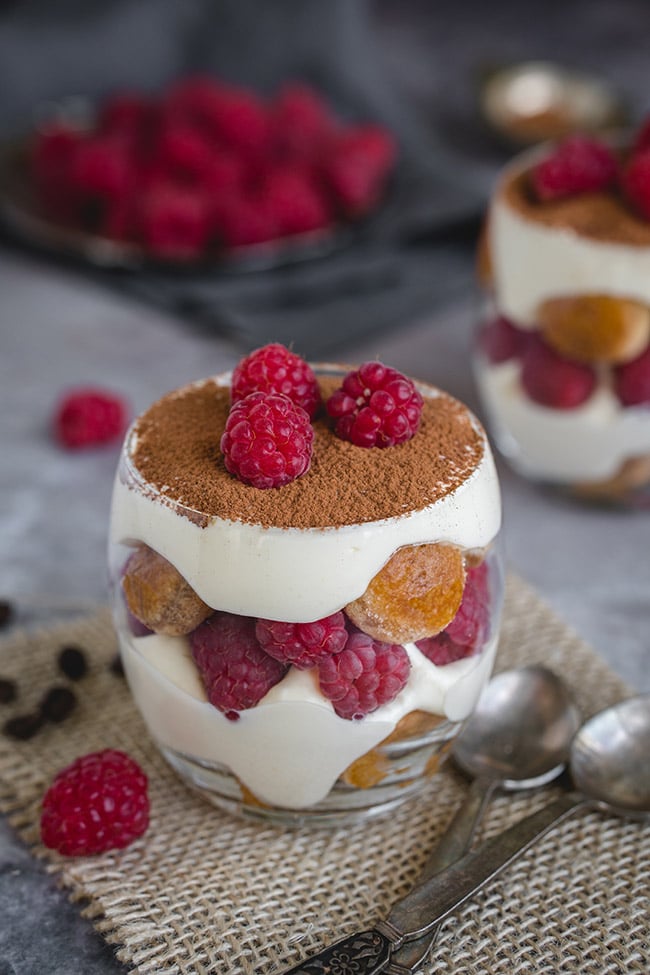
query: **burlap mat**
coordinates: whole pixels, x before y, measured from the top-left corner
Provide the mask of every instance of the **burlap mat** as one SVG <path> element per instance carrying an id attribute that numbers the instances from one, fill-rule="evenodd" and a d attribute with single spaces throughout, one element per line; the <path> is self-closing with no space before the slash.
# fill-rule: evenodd
<path id="1" fill-rule="evenodd" d="M 44 857 L 76 901 L 133 972 L 193 975 L 279 972 L 318 947 L 377 921 L 415 879 L 426 854 L 439 837 L 466 788 L 460 776 L 448 767 L 420 795 L 384 820 L 338 830 L 288 830 L 232 819 L 185 789 L 151 745 L 124 682 L 107 668 L 117 649 L 107 611 L 57 629 L 13 638 L 0 645 L 0 675 L 17 677 L 22 691 L 14 712 L 20 713 L 57 679 L 56 652 L 63 643 L 83 644 L 92 655 L 92 672 L 77 685 L 81 702 L 74 716 L 59 726 L 50 726 L 28 743 L 0 741 L 0 805 L 36 856 Z M 579 972 L 583 975 L 647 975 L 650 970 L 650 831 L 643 825 L 589 812 L 566 821 L 446 923 L 426 972 L 484 975 Z M 39 801 L 54 772 L 80 754 L 107 746 L 125 749 L 141 763 L 151 778 L 152 822 L 146 835 L 124 852 L 68 861 L 42 848 L 38 837 Z M 629 690 L 520 580 L 509 579 L 498 669 L 541 661 L 566 677 L 585 716 L 629 694 Z M 525 796 L 495 799 L 482 834 L 493 833 L 554 795 L 556 787 Z"/>

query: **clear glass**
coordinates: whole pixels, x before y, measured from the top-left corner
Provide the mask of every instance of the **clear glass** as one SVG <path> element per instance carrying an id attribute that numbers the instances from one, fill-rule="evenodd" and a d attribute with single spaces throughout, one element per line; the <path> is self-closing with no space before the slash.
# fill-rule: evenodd
<path id="1" fill-rule="evenodd" d="M 388 716 L 382 734 L 375 731 L 365 740 L 368 718 L 352 722 L 334 715 L 331 703 L 313 692 L 317 682 L 311 671 L 302 671 L 299 678 L 308 689 L 308 702 L 288 705 L 276 688 L 282 688 L 284 679 L 255 707 L 241 713 L 238 720 L 230 720 L 200 694 L 200 675 L 192 658 L 187 637 L 153 634 L 127 608 L 123 587 L 126 563 L 141 542 L 140 538 L 123 538 L 110 546 L 110 570 L 114 616 L 125 671 L 133 695 L 152 736 L 164 757 L 186 783 L 215 805 L 230 812 L 287 825 L 338 825 L 385 813 L 413 795 L 437 772 L 463 719 L 472 708 L 491 671 L 496 650 L 503 593 L 503 564 L 499 536 L 480 551 L 464 551 L 466 572 L 485 572 L 489 622 L 466 658 L 438 665 L 426 661 L 440 687 L 441 701 L 449 689 L 466 682 L 462 705 L 450 720 L 440 705 L 428 707 L 421 701 L 408 713 Z M 354 757 L 332 779 L 331 787 L 314 801 L 302 798 L 298 806 L 259 799 L 255 793 L 255 774 L 247 775 L 262 754 L 276 770 L 270 776 L 309 777 L 337 764 L 336 749 L 348 748 L 351 737 L 370 742 L 367 748 L 354 745 Z M 144 482 L 130 460 L 130 439 L 127 435 L 118 470 L 116 490 L 124 488 L 138 501 L 153 501 L 166 509 L 164 524 L 173 532 L 179 519 L 191 537 L 200 538 L 201 514 L 165 499 Z M 297 716 L 300 734 L 282 735 L 283 720 L 273 720 L 286 705 L 289 724 Z M 148 546 L 167 557 L 166 530 L 161 527 L 159 538 L 147 537 Z M 112 538 L 116 536 L 116 506 L 114 502 Z M 237 760 L 228 761 L 230 743 Z"/>
<path id="2" fill-rule="evenodd" d="M 650 405 L 626 406 L 617 399 L 613 379 L 613 367 L 600 364 L 593 367 L 594 387 L 588 398 L 577 406 L 565 407 L 550 406 L 534 400 L 521 379 L 529 348 L 539 340 L 537 330 L 529 327 L 525 329 L 499 315 L 492 301 L 488 299 L 483 308 L 474 341 L 473 365 L 476 384 L 492 441 L 512 468 L 521 476 L 584 502 L 640 509 L 650 508 Z"/>

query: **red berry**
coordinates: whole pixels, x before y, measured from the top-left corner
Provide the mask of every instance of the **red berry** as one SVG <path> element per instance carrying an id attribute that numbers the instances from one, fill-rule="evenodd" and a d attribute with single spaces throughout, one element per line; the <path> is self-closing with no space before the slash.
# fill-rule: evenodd
<path id="1" fill-rule="evenodd" d="M 647 117 L 641 124 L 637 131 L 632 150 L 633 154 L 643 151 L 650 148 L 650 117 Z"/>
<path id="2" fill-rule="evenodd" d="M 310 232 L 327 227 L 331 221 L 330 211 L 323 196 L 307 169 L 294 166 L 274 169 L 264 177 L 259 191 L 277 226 L 278 235 L 290 235 Z"/>
<path id="3" fill-rule="evenodd" d="M 483 562 L 478 566 L 468 570 L 462 601 L 455 617 L 445 630 L 432 637 L 416 641 L 416 645 L 427 658 L 439 666 L 473 655 L 481 650 L 489 634 L 490 628 L 490 605 L 489 572 L 487 563 Z"/>
<path id="4" fill-rule="evenodd" d="M 134 181 L 135 170 L 126 144 L 121 140 L 102 136 L 88 138 L 77 146 L 71 162 L 71 179 L 77 190 L 82 202 L 109 201 L 123 198 L 128 195 Z"/>
<path id="5" fill-rule="evenodd" d="M 210 230 L 209 209 L 205 197 L 198 191 L 165 182 L 153 183 L 141 201 L 138 214 L 138 229 L 140 238 L 153 255 L 165 259 L 178 259 L 183 260 L 197 256 L 203 251 L 207 243 Z"/>
<path id="6" fill-rule="evenodd" d="M 410 670 L 410 660 L 403 646 L 382 643 L 359 631 L 352 631 L 344 649 L 339 653 L 328 657 L 318 665 L 320 690 L 333 703 L 334 709 L 340 717 L 350 720 L 358 720 L 393 700 L 404 687 L 408 679 Z"/>
<path id="7" fill-rule="evenodd" d="M 245 163 L 231 152 L 213 150 L 207 163 L 201 174 L 201 184 L 207 194 L 218 196 L 239 189 L 244 179 L 245 171 Z"/>
<path id="8" fill-rule="evenodd" d="M 499 315 L 484 325 L 479 332 L 478 341 L 481 349 L 492 364 L 498 364 L 520 356 L 524 351 L 529 335 L 526 331 L 517 327 L 506 317 Z"/>
<path id="9" fill-rule="evenodd" d="M 163 127 L 159 135 L 157 146 L 157 162 L 172 178 L 189 182 L 200 181 L 205 173 L 210 169 L 214 150 L 198 130 L 191 125 L 181 122 L 174 122 Z"/>
<path id="10" fill-rule="evenodd" d="M 190 96 L 186 95 L 186 104 L 190 105 L 190 115 L 198 120 L 208 133 L 219 143 L 243 153 L 257 155 L 264 151 L 268 144 L 270 130 L 268 113 L 266 107 L 256 94 L 246 89 L 222 84 L 201 87 L 200 82 Z"/>
<path id="11" fill-rule="evenodd" d="M 327 135 L 332 132 L 335 123 L 327 104 L 313 88 L 300 82 L 294 82 L 284 86 L 275 100 L 271 110 L 271 121 L 274 146 L 281 156 L 287 155 L 293 158 L 312 158 L 318 151 Z"/>
<path id="12" fill-rule="evenodd" d="M 232 403 L 237 402 L 252 392 L 282 393 L 307 412 L 312 419 L 321 406 L 321 395 L 315 374 L 306 361 L 279 343 L 272 343 L 255 350 L 239 362 L 232 373 L 231 391 Z"/>
<path id="13" fill-rule="evenodd" d="M 255 634 L 255 619 L 218 611 L 190 634 L 189 638 L 193 658 L 199 669 L 210 703 L 232 719 L 236 719 L 239 711 L 255 707 L 271 688 L 282 679 L 288 667 L 264 652 Z"/>
<path id="14" fill-rule="evenodd" d="M 615 182 L 618 172 L 618 161 L 612 150 L 599 140 L 581 135 L 576 135 L 568 138 L 559 145 L 552 154 L 544 159 L 534 167 L 531 175 L 534 191 L 540 200 L 546 201 L 579 194 L 605 190 Z"/>
<path id="15" fill-rule="evenodd" d="M 149 121 L 153 105 L 149 100 L 135 92 L 124 91 L 108 97 L 101 106 L 98 117 L 97 128 L 102 132 L 108 134 L 119 134 L 129 136 L 139 136 Z"/>
<path id="16" fill-rule="evenodd" d="M 276 221 L 269 208 L 264 205 L 263 201 L 256 200 L 240 193 L 234 192 L 212 202 L 212 216 L 215 233 L 229 249 L 266 243 L 276 239 L 279 235 Z"/>
<path id="17" fill-rule="evenodd" d="M 418 429 L 422 411 L 423 401 L 413 382 L 402 374 L 378 362 L 368 362 L 346 376 L 341 387 L 328 400 L 326 406 L 328 414 L 336 420 L 335 431 L 340 438 L 362 447 L 378 447 L 383 448 L 406 442 L 414 436 Z"/>
<path id="18" fill-rule="evenodd" d="M 76 214 L 76 193 L 71 177 L 71 164 L 77 147 L 83 138 L 80 132 L 60 123 L 52 123 L 38 133 L 35 138 L 31 154 L 31 173 L 38 201 L 49 218 L 59 222 L 72 222 Z"/>
<path id="19" fill-rule="evenodd" d="M 226 469 L 241 481 L 254 487 L 264 489 L 284 486 L 307 472 L 310 466 L 314 433 L 307 412 L 284 395 L 275 393 L 252 392 L 232 406 L 220 441 Z"/>
<path id="20" fill-rule="evenodd" d="M 368 125 L 348 130 L 332 140 L 329 153 L 322 165 L 322 174 L 325 184 L 330 188 L 338 205 L 347 216 L 354 217 L 368 213 L 378 202 L 385 189 L 388 176 L 394 164 L 396 155 L 396 145 L 391 135 L 387 130 L 375 125 Z"/>
<path id="21" fill-rule="evenodd" d="M 650 147 L 645 149 L 633 155 L 622 174 L 621 183 L 624 194 L 637 212 L 647 220 L 650 220 Z"/>
<path id="22" fill-rule="evenodd" d="M 650 405 L 650 346 L 637 358 L 614 369 L 614 386 L 616 394 L 624 406 Z"/>
<path id="23" fill-rule="evenodd" d="M 345 647 L 348 637 L 344 616 L 341 611 L 311 623 L 289 623 L 258 619 L 255 630 L 257 638 L 265 652 L 277 660 L 295 667 L 300 670 L 312 668 L 324 658 L 341 652 Z"/>
<path id="24" fill-rule="evenodd" d="M 145 832 L 149 822 L 149 802 L 147 792 L 147 777 L 135 761 L 121 751 L 108 749 L 80 757 L 56 776 L 44 797 L 41 818 L 41 834 L 44 845 L 68 856 L 81 856 L 124 848 Z"/>
<path id="25" fill-rule="evenodd" d="M 522 361 L 521 382 L 525 391 L 532 400 L 545 406 L 560 409 L 573 409 L 584 403 L 593 393 L 597 380 L 595 371 L 587 365 L 566 359 L 553 349 L 538 336 L 531 336 L 526 346 Z"/>
<path id="26" fill-rule="evenodd" d="M 63 397 L 57 406 L 54 417 L 54 428 L 55 436 L 63 446 L 72 449 L 88 447 L 108 443 L 120 437 L 126 426 L 128 409 L 122 399 L 112 394 L 95 388 L 82 388 L 70 392 Z"/>

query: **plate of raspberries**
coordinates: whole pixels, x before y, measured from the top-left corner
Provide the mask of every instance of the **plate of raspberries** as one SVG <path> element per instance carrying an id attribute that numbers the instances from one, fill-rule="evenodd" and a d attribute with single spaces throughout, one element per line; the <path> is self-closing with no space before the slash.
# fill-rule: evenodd
<path id="1" fill-rule="evenodd" d="M 0 203 L 5 220 L 27 240 L 107 266 L 136 268 L 150 262 L 177 266 L 226 265 L 258 268 L 321 255 L 339 247 L 352 231 L 379 209 L 386 198 L 397 161 L 397 143 L 388 128 L 370 121 L 344 121 L 318 91 L 302 81 L 288 81 L 275 95 L 264 98 L 255 92 L 205 75 L 179 79 L 154 96 L 120 91 L 91 106 L 76 99 L 60 105 L 26 137 L 7 147 L 3 158 Z"/>

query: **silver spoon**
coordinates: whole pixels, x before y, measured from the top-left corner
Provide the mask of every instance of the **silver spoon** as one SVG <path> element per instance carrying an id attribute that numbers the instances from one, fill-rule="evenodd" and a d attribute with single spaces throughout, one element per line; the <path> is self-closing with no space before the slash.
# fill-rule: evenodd
<path id="1" fill-rule="evenodd" d="M 629 818 L 650 819 L 650 693 L 626 700 L 599 713 L 584 724 L 573 740 L 570 756 L 570 770 L 576 788 L 492 838 L 441 873 L 427 879 L 394 905 L 387 918 L 370 930 L 360 932 L 335 944 L 290 970 L 295 975 L 320 975 L 329 968 L 339 975 L 372 975 L 385 971 L 401 944 L 415 940 L 432 931 L 437 925 L 525 851 L 554 825 L 579 809 L 592 808 Z"/>
<path id="2" fill-rule="evenodd" d="M 466 852 L 495 790 L 517 791 L 543 786 L 558 776 L 564 769 L 569 756 L 569 748 L 580 722 L 579 713 L 563 681 L 551 671 L 537 664 L 503 672 L 492 679 L 485 688 L 472 715 L 468 718 L 454 741 L 451 754 L 463 771 L 473 777 L 466 796 L 450 824 L 423 867 L 418 879 L 419 884 L 447 867 Z M 414 972 L 434 946 L 439 930 L 437 926 L 433 931 L 419 939 L 407 943 L 392 956 L 386 975 L 397 975 L 403 969 Z"/>

